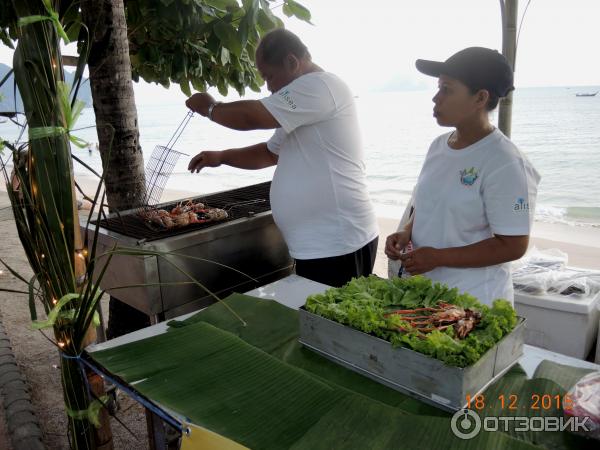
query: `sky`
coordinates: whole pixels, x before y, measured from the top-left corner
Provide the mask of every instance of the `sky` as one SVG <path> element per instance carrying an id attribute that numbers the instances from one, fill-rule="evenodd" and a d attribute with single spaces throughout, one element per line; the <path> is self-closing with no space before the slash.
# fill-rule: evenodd
<path id="1" fill-rule="evenodd" d="M 313 26 L 292 18 L 285 18 L 279 8 L 274 11 L 283 18 L 287 28 L 299 35 L 309 48 L 315 62 L 326 70 L 336 73 L 348 83 L 355 93 L 410 89 L 433 89 L 436 81 L 417 72 L 413 65 L 417 58 L 444 60 L 460 49 L 470 46 L 483 46 L 501 50 L 501 20 L 499 0 L 379 0 L 375 2 L 352 0 L 298 0 L 311 10 Z M 515 81 L 516 87 L 559 86 L 587 86 L 600 84 L 600 61 L 598 57 L 600 0 L 531 0 L 521 30 L 518 43 Z M 169 92 L 160 86 L 139 83 L 135 85 L 136 97 L 151 98 L 158 102 L 174 96 L 184 98 L 175 86 Z M 11 65 L 12 53 L 2 46 L 0 50 L 0 62 Z M 519 0 L 519 24 L 528 1 Z M 65 54 L 74 54 L 75 50 L 72 44 L 66 49 Z"/>

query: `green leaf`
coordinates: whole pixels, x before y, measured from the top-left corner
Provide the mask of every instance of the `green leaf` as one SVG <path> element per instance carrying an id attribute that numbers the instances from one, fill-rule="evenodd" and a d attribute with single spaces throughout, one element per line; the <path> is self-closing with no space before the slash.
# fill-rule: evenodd
<path id="1" fill-rule="evenodd" d="M 270 15 L 266 13 L 263 9 L 259 9 L 257 16 L 257 22 L 258 26 L 263 30 L 261 31 L 267 32 L 273 29 L 277 26 L 277 22 L 272 14 Z"/>
<path id="2" fill-rule="evenodd" d="M 0 40 L 1 40 L 3 44 L 12 49 L 14 49 L 14 46 L 12 41 L 8 33 L 5 32 L 5 30 L 0 30 Z"/>
<path id="3" fill-rule="evenodd" d="M 0 292 L 16 293 L 21 294 L 28 294 L 28 292 L 26 291 L 17 290 L 2 288 L 0 288 Z"/>
<path id="4" fill-rule="evenodd" d="M 222 78 L 217 81 L 217 87 L 219 92 L 222 96 L 226 96 L 228 94 L 228 90 L 227 85 L 223 79 Z"/>
<path id="5" fill-rule="evenodd" d="M 187 79 L 183 79 L 185 80 L 181 80 L 179 84 L 181 91 L 188 97 L 192 95 L 189 82 Z"/>
<path id="6" fill-rule="evenodd" d="M 240 44 L 243 49 L 246 45 L 248 40 L 248 33 L 249 29 L 247 17 L 249 16 L 245 16 L 240 23 L 237 33 L 237 38 L 240 43 Z"/>
<path id="7" fill-rule="evenodd" d="M 37 311 L 35 303 L 36 299 L 35 285 L 38 278 L 35 274 L 31 279 L 29 283 L 28 295 L 29 299 L 29 304 L 30 316 L 32 321 L 37 321 Z"/>
<path id="8" fill-rule="evenodd" d="M 238 57 L 241 55 L 242 47 L 241 43 L 239 42 L 235 28 L 228 23 L 223 21 L 221 21 L 216 24 L 214 28 L 214 32 L 221 42 L 222 46 L 226 47 L 233 53 Z"/>
<path id="9" fill-rule="evenodd" d="M 239 6 L 236 0 L 204 0 L 203 3 L 206 3 L 205 4 L 221 10 L 224 11 L 228 9 L 229 8 L 237 7 Z"/>
<path id="10" fill-rule="evenodd" d="M 221 64 L 224 66 L 228 65 L 231 61 L 230 54 L 227 48 L 223 47 L 221 50 L 221 56 L 220 61 L 221 59 Z"/>
<path id="11" fill-rule="evenodd" d="M 192 80 L 192 85 L 195 90 L 199 92 L 205 92 L 207 88 L 205 83 L 204 82 L 196 78 Z"/>
<path id="12" fill-rule="evenodd" d="M 283 11 L 285 15 L 289 17 L 294 16 L 306 22 L 310 23 L 311 18 L 311 14 L 309 10 L 305 7 L 299 3 L 294 0 L 285 0 L 285 4 L 283 6 Z"/>
<path id="13" fill-rule="evenodd" d="M 54 307 L 50 312 L 46 321 L 35 321 L 32 323 L 32 327 L 37 330 L 46 328 L 50 328 L 54 326 L 55 322 L 61 317 L 61 311 L 63 307 L 72 301 L 76 299 L 80 298 L 80 294 L 72 293 L 65 295 L 58 301 Z"/>
<path id="14" fill-rule="evenodd" d="M 67 407 L 66 410 L 68 416 L 76 420 L 87 420 L 91 423 L 97 428 L 100 428 L 99 411 L 106 405 L 108 401 L 108 395 L 105 395 L 100 398 L 95 400 L 90 403 L 87 409 L 78 411 L 72 410 Z"/>

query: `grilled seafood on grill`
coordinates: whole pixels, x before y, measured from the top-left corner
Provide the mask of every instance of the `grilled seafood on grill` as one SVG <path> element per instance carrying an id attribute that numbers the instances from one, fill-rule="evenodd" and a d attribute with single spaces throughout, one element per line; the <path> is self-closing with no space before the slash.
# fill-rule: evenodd
<path id="1" fill-rule="evenodd" d="M 385 316 L 398 315 L 411 326 L 411 328 L 423 333 L 427 333 L 436 330 L 441 331 L 453 326 L 457 337 L 463 340 L 481 320 L 481 314 L 477 311 L 466 308 L 461 308 L 455 305 L 443 302 L 439 302 L 436 307 L 431 307 L 391 311 Z M 404 328 L 399 328 L 398 331 L 409 331 Z"/>
<path id="2" fill-rule="evenodd" d="M 170 213 L 173 216 L 177 216 L 183 213 L 188 212 L 199 212 L 206 209 L 204 203 L 198 202 L 196 203 L 189 199 L 186 203 L 180 202 L 177 206 L 172 209 Z"/>
<path id="3" fill-rule="evenodd" d="M 159 209 L 146 210 L 141 212 L 140 216 L 145 220 L 166 229 L 178 228 L 187 226 L 191 224 L 200 223 L 205 223 L 227 219 L 229 214 L 224 210 L 217 208 L 208 208 L 202 203 L 195 203 L 190 200 L 185 203 L 180 203 L 170 211 Z"/>

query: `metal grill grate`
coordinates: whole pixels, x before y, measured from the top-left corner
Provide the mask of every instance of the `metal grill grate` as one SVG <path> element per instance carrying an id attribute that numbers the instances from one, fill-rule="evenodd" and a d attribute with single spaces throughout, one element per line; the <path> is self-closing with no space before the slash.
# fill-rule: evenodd
<path id="1" fill-rule="evenodd" d="M 189 122 L 193 116 L 193 112 L 189 111 L 178 126 L 173 135 L 165 146 L 156 146 L 145 168 L 145 177 L 146 181 L 145 192 L 142 201 L 142 210 L 159 203 L 166 184 L 178 160 L 181 155 L 189 155 L 173 150 L 173 148 Z"/>
<path id="2" fill-rule="evenodd" d="M 166 184 L 180 156 L 184 154 L 167 147 L 161 146 L 156 146 L 151 156 L 146 165 L 145 171 L 146 187 L 146 192 L 143 201 L 143 205 L 152 206 L 159 203 Z"/>
<path id="3" fill-rule="evenodd" d="M 198 224 L 191 224 L 182 228 L 166 229 L 156 229 L 147 224 L 138 214 L 134 213 L 107 218 L 100 221 L 100 226 L 114 232 L 127 236 L 148 241 L 184 234 L 194 230 L 210 228 L 212 226 L 244 217 L 250 217 L 255 214 L 270 211 L 269 193 L 271 181 L 259 184 L 240 188 L 223 192 L 195 198 L 192 200 L 201 202 L 210 207 L 225 209 L 228 213 L 228 219 L 210 223 Z M 180 202 L 173 202 L 166 204 L 156 206 L 168 210 L 176 206 Z"/>

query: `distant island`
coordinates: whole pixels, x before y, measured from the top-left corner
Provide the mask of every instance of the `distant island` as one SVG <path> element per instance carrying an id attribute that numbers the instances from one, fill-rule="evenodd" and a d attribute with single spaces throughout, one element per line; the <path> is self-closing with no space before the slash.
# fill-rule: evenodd
<path id="1" fill-rule="evenodd" d="M 14 78 L 12 75 L 0 88 L 0 92 L 2 100 L 0 102 L 0 111 L 5 112 L 12 112 L 15 108 L 15 99 L 14 94 L 15 90 L 14 85 Z M 85 102 L 87 107 L 92 107 L 92 99 L 90 87 L 88 82 L 82 82 L 81 86 L 78 93 L 78 98 L 84 102 Z M 10 66 L 0 63 L 0 79 L 3 79 L 6 74 L 11 70 Z M 17 99 L 16 106 L 17 112 L 23 112 L 23 104 L 17 88 Z M 72 84 L 74 77 L 74 72 L 65 71 L 65 78 L 68 84 Z"/>

